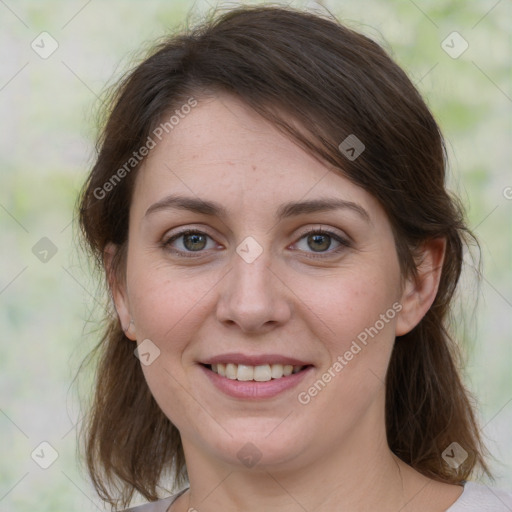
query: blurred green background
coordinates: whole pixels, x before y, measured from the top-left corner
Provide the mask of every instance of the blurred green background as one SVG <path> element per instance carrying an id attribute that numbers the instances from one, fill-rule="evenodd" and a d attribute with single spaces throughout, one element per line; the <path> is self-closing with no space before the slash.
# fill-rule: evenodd
<path id="1" fill-rule="evenodd" d="M 154 39 L 198 18 L 215 3 L 183 1 L 26 1 L 0 0 L 0 231 L 1 235 L 0 282 L 2 353 L 0 360 L 0 511 L 104 510 L 76 456 L 76 427 L 81 415 L 75 387 L 71 382 L 83 357 L 96 341 L 93 309 L 102 299 L 95 280 L 76 246 L 76 231 L 72 221 L 77 193 L 93 160 L 98 97 Z M 422 1 L 334 0 L 321 3 L 343 21 L 384 45 L 417 85 L 436 116 L 447 139 L 450 156 L 450 185 L 467 205 L 469 223 L 481 241 L 484 271 L 479 294 L 469 265 L 455 322 L 467 360 L 464 378 L 478 400 L 482 430 L 495 459 L 491 461 L 498 486 L 512 488 L 512 221 L 512 92 L 510 71 L 512 2 L 508 1 Z M 289 2 L 293 6 L 319 8 L 315 2 Z"/>

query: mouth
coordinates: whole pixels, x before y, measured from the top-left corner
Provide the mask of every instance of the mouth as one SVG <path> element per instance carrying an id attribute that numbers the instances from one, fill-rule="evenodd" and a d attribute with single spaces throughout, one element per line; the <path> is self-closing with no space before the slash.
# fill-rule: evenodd
<path id="1" fill-rule="evenodd" d="M 296 388 L 303 379 L 314 370 L 314 365 L 292 358 L 276 355 L 254 356 L 248 356 L 241 354 L 226 354 L 198 363 L 209 384 L 213 384 L 213 388 L 232 398 L 250 400 L 268 399 L 279 396 Z"/>
<path id="2" fill-rule="evenodd" d="M 273 380 L 281 379 L 301 372 L 312 365 L 294 365 L 288 364 L 284 365 L 278 363 L 258 365 L 252 365 L 229 363 L 218 363 L 216 364 L 203 364 L 203 366 L 220 376 L 228 379 L 246 382 L 250 381 L 259 382 L 267 382 Z"/>

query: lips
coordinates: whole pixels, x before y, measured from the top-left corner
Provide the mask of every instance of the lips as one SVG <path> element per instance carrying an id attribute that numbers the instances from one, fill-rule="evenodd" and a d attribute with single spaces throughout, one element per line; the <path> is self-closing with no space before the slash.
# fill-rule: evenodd
<path id="1" fill-rule="evenodd" d="M 285 390 L 295 386 L 304 376 L 308 371 L 313 369 L 313 365 L 305 361 L 278 354 L 250 355 L 235 353 L 220 355 L 206 359 L 200 363 L 209 378 L 219 389 L 232 396 L 243 398 L 261 398 L 274 396 Z"/>
<path id="2" fill-rule="evenodd" d="M 239 353 L 226 353 L 205 359 L 199 362 L 205 365 L 222 364 L 228 364 L 230 363 L 238 365 L 256 366 L 270 364 L 268 365 L 276 364 L 298 366 L 304 366 L 311 365 L 310 362 L 287 356 L 278 354 L 272 354 L 250 355 Z"/>
<path id="3" fill-rule="evenodd" d="M 247 400 L 262 400 L 271 399 L 285 394 L 298 387 L 299 383 L 303 381 L 314 369 L 312 365 L 303 366 L 301 370 L 295 373 L 279 378 L 272 378 L 266 381 L 246 380 L 246 381 L 224 377 L 212 370 L 209 366 L 200 364 L 198 366 L 209 383 L 213 384 L 213 388 L 232 398 Z"/>

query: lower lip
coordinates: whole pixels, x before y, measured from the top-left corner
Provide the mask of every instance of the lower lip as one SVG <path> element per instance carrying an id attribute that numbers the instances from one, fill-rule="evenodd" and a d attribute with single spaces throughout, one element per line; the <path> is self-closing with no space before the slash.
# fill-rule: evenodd
<path id="1" fill-rule="evenodd" d="M 253 381 L 239 381 L 223 377 L 204 366 L 200 365 L 201 369 L 215 386 L 225 394 L 235 398 L 250 399 L 256 399 L 271 398 L 276 396 L 295 387 L 314 369 L 310 366 L 300 372 L 281 378 L 263 382 Z"/>

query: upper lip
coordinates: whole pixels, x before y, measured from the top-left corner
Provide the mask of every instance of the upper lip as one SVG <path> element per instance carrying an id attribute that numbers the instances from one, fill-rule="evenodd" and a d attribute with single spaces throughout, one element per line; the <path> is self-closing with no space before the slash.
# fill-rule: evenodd
<path id="1" fill-rule="evenodd" d="M 202 364 L 209 365 L 222 363 L 227 364 L 231 363 L 252 366 L 256 366 L 269 364 L 277 364 L 299 366 L 306 366 L 312 364 L 292 357 L 279 354 L 248 355 L 240 353 L 226 353 L 211 357 L 201 361 Z"/>

